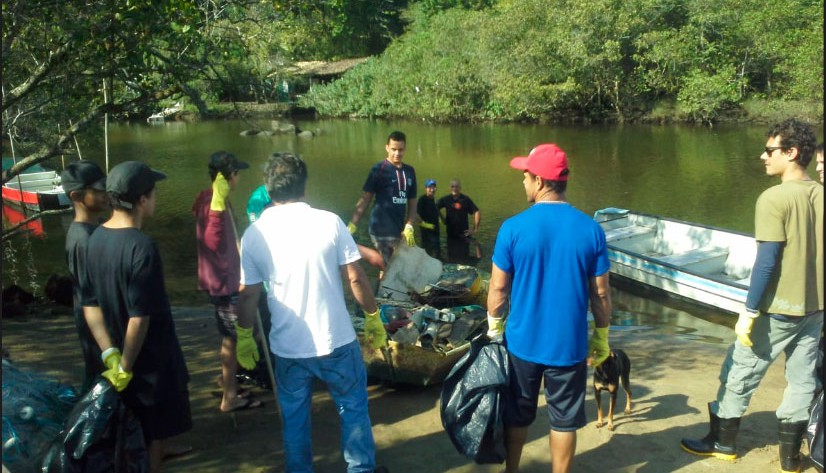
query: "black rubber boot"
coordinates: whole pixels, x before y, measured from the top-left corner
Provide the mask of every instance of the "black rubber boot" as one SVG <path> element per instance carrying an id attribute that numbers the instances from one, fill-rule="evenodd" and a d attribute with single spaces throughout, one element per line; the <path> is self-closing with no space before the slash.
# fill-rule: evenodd
<path id="1" fill-rule="evenodd" d="M 800 422 L 783 422 L 778 422 L 779 450 L 781 468 L 781 472 L 786 473 L 795 473 L 800 472 L 800 448 L 802 443 L 802 439 L 807 427 L 808 422 L 804 421 Z"/>
<path id="2" fill-rule="evenodd" d="M 711 402 L 708 406 L 709 411 L 710 427 L 709 433 L 703 439 L 681 439 L 681 447 L 689 453 L 704 456 L 713 456 L 720 459 L 727 460 L 732 460 L 737 459 L 735 441 L 739 428 L 740 418 L 725 419 L 721 419 L 711 412 Z"/>

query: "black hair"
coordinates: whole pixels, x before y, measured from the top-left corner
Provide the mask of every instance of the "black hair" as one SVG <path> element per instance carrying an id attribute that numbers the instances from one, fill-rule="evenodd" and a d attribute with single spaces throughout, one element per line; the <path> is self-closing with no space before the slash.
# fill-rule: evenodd
<path id="1" fill-rule="evenodd" d="M 134 198 L 124 196 L 111 192 L 107 192 L 107 195 L 110 206 L 113 210 L 119 210 L 131 213 L 134 211 L 135 204 L 139 202 L 141 197 L 150 195 L 155 188 L 155 183 L 153 183 L 150 188 L 143 193 Z"/>
<path id="2" fill-rule="evenodd" d="M 567 188 L 567 181 L 551 180 L 544 180 L 543 178 L 544 183 L 549 189 L 557 194 L 561 194 L 565 192 Z"/>
<path id="3" fill-rule="evenodd" d="M 394 131 L 389 134 L 387 141 L 387 145 L 388 144 L 392 141 L 402 142 L 406 143 L 406 136 L 403 132 L 399 131 Z"/>
<path id="4" fill-rule="evenodd" d="M 306 163 L 298 156 L 288 152 L 274 152 L 269 158 L 264 171 L 264 181 L 271 200 L 276 203 L 281 203 L 299 199 L 304 196 L 308 174 Z"/>
<path id="5" fill-rule="evenodd" d="M 797 162 L 801 167 L 806 168 L 812 159 L 816 145 L 816 137 L 812 128 L 809 124 L 797 119 L 792 118 L 776 124 L 770 127 L 765 135 L 768 138 L 780 137 L 780 144 L 784 150 L 792 148 L 796 148 L 798 152 Z"/>
<path id="6" fill-rule="evenodd" d="M 233 172 L 238 171 L 232 167 L 232 163 L 238 159 L 233 154 L 223 150 L 219 150 L 212 154 L 210 158 L 209 173 L 211 180 L 214 181 L 217 176 L 218 172 L 222 173 L 225 179 L 229 180 Z M 212 163 L 221 163 L 217 165 Z"/>

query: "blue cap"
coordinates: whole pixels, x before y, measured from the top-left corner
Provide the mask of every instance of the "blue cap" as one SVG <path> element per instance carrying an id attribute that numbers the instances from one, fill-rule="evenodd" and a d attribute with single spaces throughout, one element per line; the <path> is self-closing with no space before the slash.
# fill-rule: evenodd
<path id="1" fill-rule="evenodd" d="M 436 181 L 433 179 L 427 179 L 425 182 L 425 187 L 437 186 L 436 185 Z"/>

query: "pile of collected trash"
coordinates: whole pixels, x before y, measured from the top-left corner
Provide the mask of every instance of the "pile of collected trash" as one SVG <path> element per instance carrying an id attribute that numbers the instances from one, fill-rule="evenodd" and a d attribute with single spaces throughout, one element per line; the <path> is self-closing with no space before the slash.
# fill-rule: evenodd
<path id="1" fill-rule="evenodd" d="M 402 245 L 394 252 L 377 292 L 377 301 L 380 306 L 380 316 L 388 335 L 388 346 L 377 351 L 362 344 L 362 353 L 370 376 L 397 382 L 425 385 L 440 382 L 454 364 L 467 350 L 472 339 L 487 330 L 486 303 L 489 274 L 471 266 L 444 264 L 429 256 L 421 248 Z M 364 317 L 359 314 L 352 319 L 357 332 L 362 332 Z"/>

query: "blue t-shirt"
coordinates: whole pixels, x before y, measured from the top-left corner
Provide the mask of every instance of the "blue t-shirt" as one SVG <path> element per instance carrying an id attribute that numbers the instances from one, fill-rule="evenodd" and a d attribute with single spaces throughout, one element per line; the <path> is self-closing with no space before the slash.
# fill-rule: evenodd
<path id="1" fill-rule="evenodd" d="M 602 275 L 610 269 L 604 231 L 593 219 L 566 203 L 538 203 L 503 222 L 497 237 L 492 260 L 497 267 L 512 276 L 510 299 L 510 312 L 507 319 L 505 336 L 509 351 L 525 361 L 554 366 L 570 366 L 584 360 L 588 354 L 587 315 L 589 300 L 589 278 Z"/>
<path id="2" fill-rule="evenodd" d="M 411 165 L 403 164 L 399 169 L 385 159 L 373 166 L 363 186 L 363 191 L 372 193 L 375 197 L 369 224 L 369 234 L 380 237 L 394 237 L 399 238 L 406 222 L 408 213 L 408 198 L 415 198 L 417 194 L 417 189 L 415 171 Z"/>

